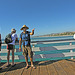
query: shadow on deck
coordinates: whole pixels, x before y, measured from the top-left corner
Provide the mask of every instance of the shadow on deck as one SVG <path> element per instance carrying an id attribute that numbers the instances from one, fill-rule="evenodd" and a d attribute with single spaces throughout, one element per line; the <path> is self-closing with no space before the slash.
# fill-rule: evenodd
<path id="1" fill-rule="evenodd" d="M 67 60 L 53 61 L 48 61 L 36 62 L 34 63 L 36 67 L 36 69 L 34 69 L 30 67 L 27 69 L 25 69 L 26 64 L 24 62 L 20 62 L 16 63 L 16 66 L 12 67 L 11 66 L 8 68 L 6 67 L 7 63 L 1 63 L 0 66 L 4 69 L 0 70 L 0 75 L 75 75 L 75 59 L 73 60 Z M 29 64 L 30 66 L 30 63 Z"/>

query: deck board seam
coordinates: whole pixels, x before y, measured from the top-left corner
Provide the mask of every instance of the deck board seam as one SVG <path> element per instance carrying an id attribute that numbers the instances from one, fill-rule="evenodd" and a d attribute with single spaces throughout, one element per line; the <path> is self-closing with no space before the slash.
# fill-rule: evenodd
<path id="1" fill-rule="evenodd" d="M 53 63 L 53 66 L 54 66 L 55 70 L 57 72 L 57 75 L 59 75 Z M 53 62 L 54 63 L 54 62 Z"/>

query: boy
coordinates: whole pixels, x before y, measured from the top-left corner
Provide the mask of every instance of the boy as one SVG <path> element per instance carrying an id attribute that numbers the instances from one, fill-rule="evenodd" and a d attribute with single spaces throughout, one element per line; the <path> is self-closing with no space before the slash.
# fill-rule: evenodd
<path id="1" fill-rule="evenodd" d="M 13 67 L 17 64 L 14 64 L 14 53 L 15 45 L 15 41 L 18 40 L 17 33 L 16 35 L 16 30 L 15 29 L 11 29 L 11 34 L 12 42 L 10 43 L 8 43 L 7 47 L 8 51 L 7 49 L 8 53 L 7 58 L 7 67 L 11 66 L 11 64 L 9 64 L 9 62 L 10 50 L 12 50 L 12 67 Z"/>

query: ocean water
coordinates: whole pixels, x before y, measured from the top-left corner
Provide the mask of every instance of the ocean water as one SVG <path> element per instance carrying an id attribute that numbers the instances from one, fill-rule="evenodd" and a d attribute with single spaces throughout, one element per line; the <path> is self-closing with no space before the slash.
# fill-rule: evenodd
<path id="1" fill-rule="evenodd" d="M 63 39 L 61 40 L 66 39 L 73 39 L 73 36 L 61 36 L 57 37 L 39 37 L 31 38 L 31 41 L 41 41 L 54 40 L 59 40 Z M 47 44 L 37 44 L 33 46 L 37 47 L 44 47 L 57 46 L 69 45 L 69 42 L 65 42 L 61 43 L 57 43 Z M 15 45 L 15 48 L 19 48 L 19 45 Z M 6 46 L 2 46 L 2 49 L 6 49 Z M 75 43 L 75 42 L 72 42 L 73 46 Z M 4 39 L 1 40 L 4 42 Z M 32 48 L 32 45 L 31 46 Z"/>
<path id="2" fill-rule="evenodd" d="M 58 36 L 54 37 L 39 37 L 31 38 L 31 41 L 40 41 L 51 40 L 55 40 L 68 39 L 73 39 L 73 36 Z"/>
<path id="3" fill-rule="evenodd" d="M 55 40 L 68 39 L 73 39 L 73 36 L 56 36 L 54 37 L 31 37 L 31 41 L 40 41 L 51 40 Z M 1 40 L 4 42 L 4 39 Z"/>

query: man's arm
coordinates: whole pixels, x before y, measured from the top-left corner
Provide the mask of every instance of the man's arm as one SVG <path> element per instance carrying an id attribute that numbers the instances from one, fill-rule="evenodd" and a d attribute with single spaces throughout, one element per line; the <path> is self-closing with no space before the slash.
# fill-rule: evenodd
<path id="1" fill-rule="evenodd" d="M 19 42 L 19 51 L 21 51 L 21 45 L 22 41 L 20 37 Z"/>
<path id="2" fill-rule="evenodd" d="M 30 33 L 30 35 L 34 35 L 34 32 L 35 28 L 31 30 L 33 31 Z"/>

